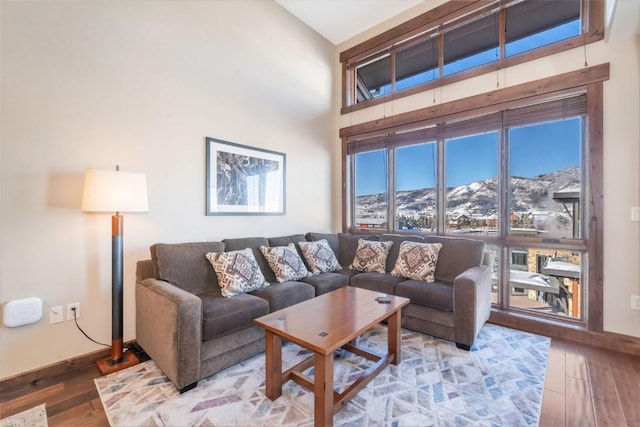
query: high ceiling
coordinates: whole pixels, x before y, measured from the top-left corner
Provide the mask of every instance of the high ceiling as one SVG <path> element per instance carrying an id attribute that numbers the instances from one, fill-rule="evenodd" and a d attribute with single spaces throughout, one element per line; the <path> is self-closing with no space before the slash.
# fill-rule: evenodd
<path id="1" fill-rule="evenodd" d="M 274 0 L 279 4 L 335 45 L 337 45 L 350 38 L 424 1 L 425 0 Z"/>
<path id="2" fill-rule="evenodd" d="M 408 9 L 427 0 L 274 0 L 280 5 L 335 45 L 339 44 L 352 37 Z M 640 0 L 606 0 L 608 35 L 614 38 L 640 34 Z"/>

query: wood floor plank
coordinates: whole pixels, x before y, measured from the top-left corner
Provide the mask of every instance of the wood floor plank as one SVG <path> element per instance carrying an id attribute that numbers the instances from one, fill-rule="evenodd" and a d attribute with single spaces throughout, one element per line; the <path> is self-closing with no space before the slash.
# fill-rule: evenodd
<path id="1" fill-rule="evenodd" d="M 609 356 L 609 360 L 610 366 L 629 371 L 631 375 L 631 373 L 635 374 L 636 378 L 640 378 L 640 356 L 634 356 L 629 354 L 614 352 L 610 352 Z"/>
<path id="2" fill-rule="evenodd" d="M 585 381 L 588 380 L 586 357 L 582 351 L 566 351 L 565 354 L 565 363 L 566 375 L 571 377 Z"/>
<path id="3" fill-rule="evenodd" d="M 566 392 L 565 399 L 566 421 L 565 425 L 572 427 L 587 427 L 596 426 L 592 401 L 588 381 L 583 380 L 570 376 L 566 376 Z"/>
<path id="4" fill-rule="evenodd" d="M 546 377 L 545 382 L 545 390 L 549 390 L 564 395 L 565 393 L 565 382 L 566 372 L 565 365 L 566 361 L 564 352 L 556 351 L 550 351 L 548 360 Z"/>
<path id="5" fill-rule="evenodd" d="M 542 404 L 540 421 L 539 426 L 542 427 L 556 427 L 565 425 L 566 413 L 565 395 L 546 389 L 544 392 Z"/>
<path id="6" fill-rule="evenodd" d="M 618 400 L 617 393 L 613 378 L 610 369 L 606 368 L 602 368 L 594 365 L 590 365 L 589 368 L 590 386 L 591 390 L 590 391 L 593 398 L 603 400 Z"/>
<path id="7" fill-rule="evenodd" d="M 94 427 L 108 427 L 109 423 L 101 403 L 99 399 L 95 399 L 90 401 L 80 404 L 64 412 L 59 413 L 55 415 L 48 415 L 48 421 L 49 427 L 67 427 L 71 426 Z"/>
<path id="8" fill-rule="evenodd" d="M 611 371 L 618 393 L 618 395 L 626 421 L 628 426 L 640 426 L 640 385 L 634 375 L 630 375 L 628 370 L 612 367 Z"/>
<path id="9" fill-rule="evenodd" d="M 606 400 L 598 399 L 594 399 L 593 402 L 596 421 L 598 427 L 616 427 L 627 426 L 623 412 L 618 400 L 616 399 Z"/>
<path id="10" fill-rule="evenodd" d="M 609 350 L 591 346 L 587 346 L 584 353 L 587 360 L 587 364 L 609 369 L 609 354 L 613 352 Z"/>
<path id="11" fill-rule="evenodd" d="M 0 418 L 5 418 L 15 414 L 47 402 L 64 393 L 64 384 L 59 383 L 16 397 L 9 401 L 3 402 L 0 406 Z"/>

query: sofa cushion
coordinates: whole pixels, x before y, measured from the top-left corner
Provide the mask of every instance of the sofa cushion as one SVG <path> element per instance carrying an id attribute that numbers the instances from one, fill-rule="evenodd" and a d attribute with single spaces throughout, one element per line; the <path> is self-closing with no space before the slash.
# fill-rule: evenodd
<path id="1" fill-rule="evenodd" d="M 152 245 L 150 249 L 155 279 L 167 281 L 184 290 L 194 294 L 217 291 L 220 289 L 216 275 L 205 255 L 210 252 L 221 252 L 225 250 L 225 244 L 221 242 L 196 242 L 192 243 L 165 244 L 161 243 Z"/>
<path id="2" fill-rule="evenodd" d="M 226 298 L 222 296 L 220 292 L 211 292 L 198 295 L 202 301 L 202 340 L 206 341 L 247 328 L 253 325 L 253 320 L 258 317 L 265 315 L 269 313 L 269 305 L 267 301 L 261 298 L 251 295 L 242 294 L 232 298 Z"/>
<path id="3" fill-rule="evenodd" d="M 312 298 L 315 296 L 315 290 L 313 286 L 300 282 L 289 281 L 281 283 L 275 283 L 270 286 L 259 289 L 250 294 L 262 298 L 268 302 L 269 306 L 269 311 L 273 312 Z"/>
<path id="4" fill-rule="evenodd" d="M 424 242 L 424 238 L 422 236 L 408 235 L 382 234 L 380 237 L 380 241 L 391 241 L 394 243 L 389 252 L 387 259 L 386 271 L 391 272 L 396 264 L 399 253 L 400 247 L 402 242 L 406 241 L 415 242 Z"/>
<path id="5" fill-rule="evenodd" d="M 347 267 L 343 267 L 339 269 L 334 271 L 334 273 L 338 273 L 339 274 L 344 275 L 350 278 L 358 274 L 361 274 L 362 272 L 351 269 Z"/>
<path id="6" fill-rule="evenodd" d="M 370 241 L 363 239 L 359 239 L 355 256 L 350 268 L 358 271 L 369 272 L 385 273 L 386 265 L 386 260 L 390 249 L 393 244 L 394 243 L 389 241 L 385 242 Z"/>
<path id="7" fill-rule="evenodd" d="M 443 245 L 439 253 L 438 262 L 436 267 L 435 276 L 436 281 L 441 281 L 449 283 L 453 283 L 454 279 L 461 273 L 474 266 L 482 265 L 484 257 L 485 246 L 485 242 L 467 238 L 463 238 L 436 236 L 425 236 L 425 242 L 434 243 L 440 243 Z"/>
<path id="8" fill-rule="evenodd" d="M 405 241 L 401 243 L 398 257 L 394 268 L 391 273 L 392 275 L 417 280 L 423 280 L 427 282 L 434 282 L 435 279 L 434 275 L 438 259 L 438 254 L 442 246 L 440 243 L 422 243 Z"/>
<path id="9" fill-rule="evenodd" d="M 396 294 L 395 290 L 398 283 L 406 280 L 407 279 L 398 277 L 388 274 L 383 274 L 377 273 L 365 272 L 356 275 L 351 278 L 350 285 L 353 286 L 387 294 Z"/>
<path id="10" fill-rule="evenodd" d="M 301 258 L 303 258 L 302 253 L 297 243 L 301 241 L 306 241 L 305 235 L 301 234 L 294 234 L 292 235 L 278 237 L 268 238 L 269 246 L 271 247 L 286 246 L 291 243 L 295 245 L 296 250 Z"/>
<path id="11" fill-rule="evenodd" d="M 338 272 L 329 272 L 325 273 L 322 273 L 304 278 L 302 281 L 311 285 L 315 288 L 315 295 L 318 296 L 340 288 L 349 285 L 349 276 Z"/>
<path id="12" fill-rule="evenodd" d="M 270 267 L 279 283 L 291 280 L 296 281 L 311 275 L 311 274 L 302 260 L 294 244 L 290 243 L 286 246 L 267 247 L 265 246 L 260 247 L 260 251 L 265 257 L 268 262 Z"/>
<path id="13" fill-rule="evenodd" d="M 341 266 L 348 266 L 352 264 L 356 254 L 359 240 L 362 239 L 374 241 L 379 241 L 379 235 L 360 235 L 354 234 L 338 233 L 339 248 L 338 259 Z"/>
<path id="14" fill-rule="evenodd" d="M 334 254 L 329 245 L 327 240 L 321 239 L 322 240 L 311 242 L 299 242 L 299 246 L 307 263 L 313 274 L 315 274 L 334 271 L 340 268 L 340 266 Z"/>
<path id="15" fill-rule="evenodd" d="M 286 246 L 290 243 L 296 244 L 301 241 L 306 241 L 305 235 L 301 234 L 295 234 L 293 235 L 284 236 L 276 237 L 272 237 L 268 238 L 269 246 L 273 247 L 282 246 Z"/>
<path id="16" fill-rule="evenodd" d="M 227 252 L 211 252 L 206 255 L 216 273 L 221 288 L 221 292 L 224 297 L 230 297 L 244 293 L 248 293 L 270 285 L 266 281 L 258 265 L 250 248 Z"/>
<path id="17" fill-rule="evenodd" d="M 265 278 L 269 282 L 276 282 L 275 276 L 269 266 L 268 263 L 262 254 L 259 249 L 262 246 L 270 246 L 268 239 L 263 237 L 250 237 L 248 238 L 240 238 L 224 239 L 225 249 L 227 251 L 239 250 L 247 248 L 252 249 L 255 258 Z"/>
<path id="18" fill-rule="evenodd" d="M 398 284 L 396 288 L 396 295 L 409 298 L 412 304 L 417 304 L 433 308 L 447 312 L 453 312 L 453 305 L 454 295 L 453 286 L 445 283 L 439 282 L 428 283 L 421 280 L 407 280 Z"/>

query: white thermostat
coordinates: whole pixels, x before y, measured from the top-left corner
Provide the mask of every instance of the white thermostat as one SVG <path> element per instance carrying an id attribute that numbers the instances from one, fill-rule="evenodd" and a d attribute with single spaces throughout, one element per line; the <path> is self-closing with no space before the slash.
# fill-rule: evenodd
<path id="1" fill-rule="evenodd" d="M 3 312 L 3 322 L 6 327 L 15 327 L 35 323 L 39 321 L 42 317 L 42 299 L 35 297 L 31 297 L 9 301 L 5 304 Z"/>

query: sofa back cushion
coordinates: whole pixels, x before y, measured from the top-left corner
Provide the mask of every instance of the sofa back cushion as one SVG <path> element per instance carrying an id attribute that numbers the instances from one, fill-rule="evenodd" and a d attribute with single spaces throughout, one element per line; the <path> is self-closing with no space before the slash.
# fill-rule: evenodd
<path id="1" fill-rule="evenodd" d="M 201 293 L 219 291 L 220 289 L 215 272 L 204 255 L 210 252 L 224 252 L 226 246 L 221 242 L 194 242 L 196 243 L 154 244 L 150 248 L 154 274 L 156 279 L 167 281 L 184 290 L 197 295 Z"/>
<path id="2" fill-rule="evenodd" d="M 299 256 L 304 260 L 302 253 L 299 247 L 298 243 L 302 241 L 306 241 L 305 235 L 301 234 L 292 234 L 294 235 L 282 236 L 278 237 L 268 238 L 269 244 L 270 247 L 274 247 L 287 246 L 291 243 L 293 243 L 296 249 Z"/>
<path id="3" fill-rule="evenodd" d="M 226 251 L 230 251 L 241 250 L 247 248 L 251 248 L 253 252 L 255 259 L 259 266 L 261 271 L 267 282 L 276 282 L 276 278 L 275 275 L 269 266 L 268 262 L 262 254 L 260 250 L 260 246 L 270 246 L 268 239 L 263 237 L 251 237 L 249 238 L 235 238 L 222 240 L 225 244 Z"/>
<path id="4" fill-rule="evenodd" d="M 380 237 L 380 241 L 389 241 L 394 242 L 390 249 L 387 259 L 386 268 L 386 272 L 389 273 L 394 269 L 398 257 L 401 244 L 404 241 L 409 241 L 413 242 L 424 243 L 425 241 L 422 236 L 408 235 L 382 234 Z"/>
<path id="5" fill-rule="evenodd" d="M 452 283 L 459 274 L 471 267 L 482 265 L 484 256 L 485 246 L 485 242 L 466 238 L 461 238 L 437 236 L 425 236 L 424 241 L 428 243 L 441 243 L 442 247 L 439 253 L 435 274 L 436 280 Z"/>
<path id="6" fill-rule="evenodd" d="M 282 246 L 286 246 L 291 243 L 297 246 L 297 243 L 301 241 L 306 241 L 305 235 L 301 234 L 294 234 L 292 235 L 276 237 L 272 237 L 268 238 L 269 246 L 274 247 Z"/>

